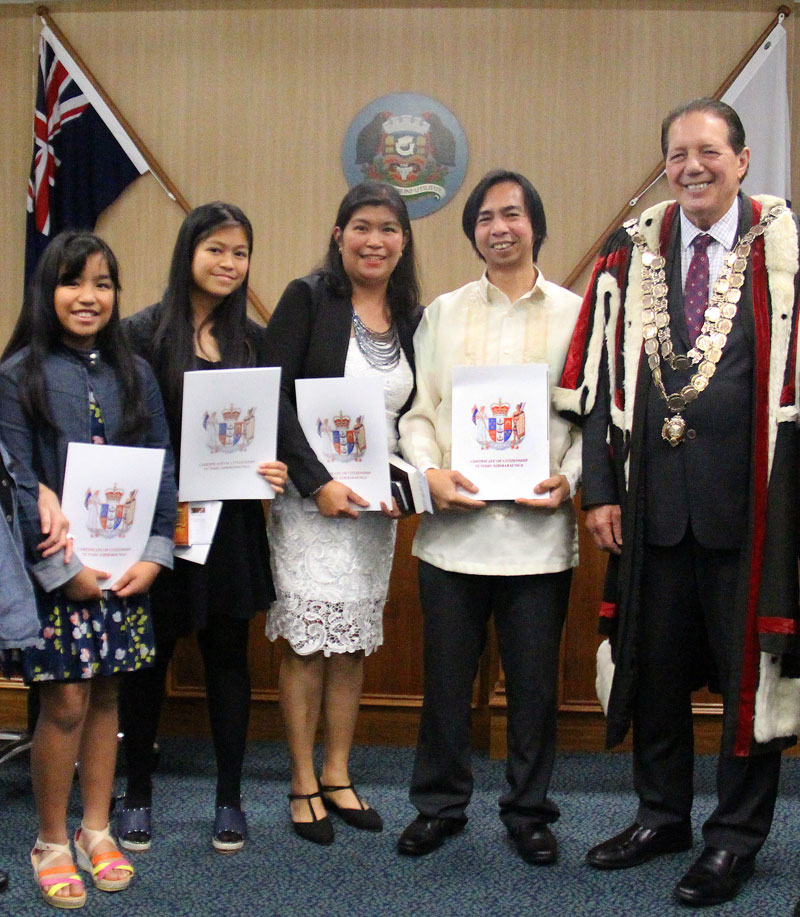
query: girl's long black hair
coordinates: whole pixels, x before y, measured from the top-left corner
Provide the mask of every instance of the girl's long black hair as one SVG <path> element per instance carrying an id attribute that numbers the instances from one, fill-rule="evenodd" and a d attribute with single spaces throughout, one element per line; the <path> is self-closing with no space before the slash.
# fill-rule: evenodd
<path id="1" fill-rule="evenodd" d="M 401 257 L 390 277 L 387 290 L 387 298 L 392 318 L 408 316 L 420 305 L 420 292 L 413 238 L 408 212 L 402 197 L 392 185 L 375 181 L 365 181 L 352 187 L 341 201 L 334 225 L 343 230 L 359 208 L 367 206 L 387 206 L 394 214 L 400 225 L 407 241 Z M 344 268 L 338 244 L 331 233 L 328 250 L 320 270 L 330 289 L 339 296 L 351 297 L 352 293 L 352 284 Z"/>
<path id="2" fill-rule="evenodd" d="M 77 279 L 83 271 L 89 257 L 97 252 L 105 258 L 114 290 L 113 308 L 108 322 L 96 336 L 95 347 L 102 359 L 114 368 L 121 389 L 123 414 L 120 429 L 120 442 L 133 443 L 147 428 L 149 417 L 140 380 L 136 367 L 134 354 L 120 325 L 119 300 L 120 285 L 118 264 L 115 255 L 104 240 L 89 231 L 67 230 L 56 236 L 41 255 L 26 290 L 21 311 L 11 338 L 2 355 L 4 360 L 26 347 L 25 371 L 20 384 L 20 395 L 24 410 L 32 420 L 58 429 L 58 424 L 49 407 L 43 369 L 44 360 L 50 354 L 64 346 L 62 342 L 64 330 L 55 312 L 55 292 L 58 285 Z"/>
<path id="3" fill-rule="evenodd" d="M 197 207 L 187 215 L 178 233 L 173 253 L 167 287 L 162 298 L 162 312 L 151 346 L 150 360 L 159 382 L 171 427 L 176 419 L 179 430 L 182 405 L 184 372 L 195 369 L 194 329 L 191 296 L 193 285 L 192 265 L 196 246 L 218 229 L 238 225 L 245 231 L 250 255 L 253 247 L 253 233 L 250 221 L 237 206 L 217 201 Z M 219 303 L 204 321 L 208 323 L 219 347 L 222 368 L 237 368 L 252 365 L 255 357 L 247 337 L 247 301 L 249 270 L 242 284 Z"/>

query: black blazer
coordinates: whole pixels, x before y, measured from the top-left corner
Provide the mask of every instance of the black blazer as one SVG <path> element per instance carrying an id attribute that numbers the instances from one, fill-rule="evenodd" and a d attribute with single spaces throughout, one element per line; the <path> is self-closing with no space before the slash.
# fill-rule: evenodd
<path id="1" fill-rule="evenodd" d="M 749 264 L 738 310 L 722 359 L 707 389 L 683 411 L 689 436 L 677 447 L 672 447 L 660 436 L 664 420 L 671 415 L 653 382 L 645 359 L 641 361 L 635 392 L 636 406 L 632 436 L 634 443 L 642 442 L 641 463 L 631 470 L 631 487 L 644 495 L 643 506 L 635 512 L 644 511 L 644 536 L 647 543 L 667 547 L 679 543 L 690 525 L 694 537 L 707 548 L 736 549 L 746 540 L 751 485 L 751 460 L 754 378 L 754 321 L 752 307 L 752 270 Z M 605 441 L 610 426 L 607 355 L 603 353 L 597 402 L 583 423 L 583 507 L 607 503 L 624 503 L 625 483 L 614 476 L 621 466 L 613 464 Z M 665 253 L 665 273 L 669 287 L 670 328 L 676 351 L 684 353 L 690 348 L 684 315 L 680 255 L 680 218 L 676 212 Z M 692 373 L 676 373 L 662 360 L 662 374 L 667 393 L 676 392 L 688 383 Z M 740 193 L 739 236 L 753 224 L 751 199 Z M 613 445 L 622 454 L 633 446 L 620 440 Z M 633 481 L 640 472 L 644 480 L 641 492 Z"/>
<path id="2" fill-rule="evenodd" d="M 329 472 L 318 459 L 303 433 L 296 412 L 295 380 L 305 378 L 343 377 L 351 333 L 352 305 L 349 297 L 338 296 L 330 290 L 320 274 L 316 273 L 292 281 L 285 290 L 267 326 L 265 336 L 265 365 L 280 366 L 282 370 L 279 417 L 278 458 L 287 464 L 291 478 L 301 495 L 307 496 L 331 479 Z M 413 333 L 423 313 L 420 307 L 411 317 L 396 318 L 396 323 L 402 349 L 414 372 Z M 407 411 L 413 397 L 413 391 L 400 413 Z"/>
<path id="3" fill-rule="evenodd" d="M 697 541 L 708 548 L 737 549 L 746 538 L 751 474 L 754 372 L 754 322 L 752 308 L 752 271 L 748 264 L 741 300 L 722 358 L 707 389 L 682 412 L 687 424 L 687 438 L 675 448 L 660 437 L 664 418 L 671 415 L 653 383 L 649 386 L 644 436 L 645 542 L 666 547 L 679 543 L 689 527 Z M 684 314 L 680 256 L 680 219 L 676 213 L 666 257 L 665 271 L 669 287 L 670 328 L 677 353 L 690 349 Z M 684 373 L 675 372 L 662 360 L 662 373 L 667 392 L 681 391 L 697 368 Z M 739 237 L 751 228 L 752 206 L 749 198 L 740 195 Z"/>

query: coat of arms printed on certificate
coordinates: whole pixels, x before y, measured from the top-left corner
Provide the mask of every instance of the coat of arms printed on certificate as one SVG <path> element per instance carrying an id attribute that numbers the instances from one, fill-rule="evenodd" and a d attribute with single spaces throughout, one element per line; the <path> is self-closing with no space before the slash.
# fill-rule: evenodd
<path id="1" fill-rule="evenodd" d="M 355 422 L 351 424 L 351 418 L 340 410 L 338 414 L 331 419 L 317 419 L 317 434 L 322 440 L 326 458 L 330 461 L 360 461 L 367 449 L 366 432 L 362 414 L 356 417 Z"/>
<path id="2" fill-rule="evenodd" d="M 202 424 L 203 428 L 206 432 L 206 444 L 211 453 L 245 451 L 254 438 L 255 434 L 255 407 L 250 407 L 246 415 L 242 417 L 242 409 L 231 404 L 229 407 L 210 413 L 206 410 L 203 415 Z"/>
<path id="3" fill-rule="evenodd" d="M 132 489 L 126 499 L 124 490 L 115 483 L 101 494 L 100 489 L 87 488 L 83 503 L 87 513 L 87 528 L 93 537 L 124 537 L 133 524 L 135 514 L 137 489 Z"/>
<path id="4" fill-rule="evenodd" d="M 485 405 L 474 404 L 472 408 L 472 421 L 475 428 L 475 435 L 482 449 L 517 449 L 525 436 L 525 402 L 518 403 L 512 414 L 509 404 L 499 397 L 496 402 L 490 404 L 488 411 Z"/>

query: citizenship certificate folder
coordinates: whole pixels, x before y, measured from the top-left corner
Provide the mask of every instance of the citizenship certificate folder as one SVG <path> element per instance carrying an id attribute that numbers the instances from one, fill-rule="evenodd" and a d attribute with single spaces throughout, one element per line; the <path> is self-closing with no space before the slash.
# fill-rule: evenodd
<path id="1" fill-rule="evenodd" d="M 270 367 L 239 369 L 194 371 L 185 373 L 182 417 L 179 496 L 181 501 L 203 501 L 233 499 L 272 499 L 275 491 L 256 471 L 258 464 L 276 459 L 278 402 L 281 369 Z"/>
<path id="2" fill-rule="evenodd" d="M 99 583 L 101 589 L 109 589 L 129 567 L 140 560 L 149 538 L 161 479 L 165 450 L 157 449 L 74 443 L 68 445 L 61 509 L 69 519 L 76 554 L 84 565 L 110 573 L 109 578 Z"/>
<path id="3" fill-rule="evenodd" d="M 549 434 L 549 366 L 543 362 L 517 365 L 454 367 L 452 373 L 452 450 L 451 467 L 460 472 L 478 487 L 478 493 L 468 495 L 480 500 L 511 500 L 519 498 L 547 498 L 548 494 L 537 495 L 532 492 L 535 485 L 550 477 Z"/>
<path id="4" fill-rule="evenodd" d="M 380 502 L 391 505 L 386 417 L 383 381 L 378 378 L 339 378 L 299 379 L 295 381 L 298 419 L 305 435 L 315 453 L 334 479 L 343 483 L 369 502 L 368 510 L 381 511 Z M 316 503 L 312 499 L 304 501 L 306 508 L 316 512 Z"/>

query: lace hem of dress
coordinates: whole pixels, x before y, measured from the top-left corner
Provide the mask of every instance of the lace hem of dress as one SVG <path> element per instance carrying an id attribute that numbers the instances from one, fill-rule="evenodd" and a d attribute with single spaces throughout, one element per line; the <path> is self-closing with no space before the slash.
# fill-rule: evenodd
<path id="1" fill-rule="evenodd" d="M 384 602 L 377 600 L 365 600 L 330 602 L 319 600 L 310 600 L 278 589 L 278 596 L 268 612 L 266 632 L 268 638 L 273 641 L 280 636 L 286 639 L 298 655 L 308 655 L 321 651 L 328 657 L 332 654 L 362 651 L 368 655 L 383 643 L 382 619 Z"/>

